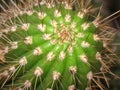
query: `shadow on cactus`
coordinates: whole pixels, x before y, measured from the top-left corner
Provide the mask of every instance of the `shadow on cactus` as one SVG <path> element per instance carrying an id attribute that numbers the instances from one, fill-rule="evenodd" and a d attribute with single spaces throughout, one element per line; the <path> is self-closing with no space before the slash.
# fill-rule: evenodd
<path id="1" fill-rule="evenodd" d="M 32 0 L 28 2 L 21 0 L 16 4 L 14 0 L 10 0 L 9 5 L 3 0 L 2 1 L 3 5 L 0 4 L 1 9 L 2 8 L 3 12 L 1 12 L 0 20 L 0 60 L 1 58 L 0 65 L 0 86 L 1 90 L 94 90 L 92 89 L 99 90 L 107 90 L 109 87 L 109 80 L 106 75 L 108 73 L 118 77 L 112 73 L 110 69 L 118 58 L 115 54 L 110 45 L 111 42 L 114 38 L 115 33 L 116 33 L 114 29 L 110 27 L 106 21 L 109 20 L 109 17 L 102 19 L 102 15 L 99 12 L 99 8 L 92 5 L 91 0 L 84 1 L 74 0 L 64 2 L 60 2 L 56 0 L 50 0 L 40 2 Z M 97 16 L 94 14 L 97 13 Z"/>

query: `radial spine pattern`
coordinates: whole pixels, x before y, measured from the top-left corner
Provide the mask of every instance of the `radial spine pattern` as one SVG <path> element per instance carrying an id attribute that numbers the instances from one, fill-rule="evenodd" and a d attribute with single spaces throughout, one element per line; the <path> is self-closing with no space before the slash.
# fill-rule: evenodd
<path id="1" fill-rule="evenodd" d="M 99 24 L 96 22 L 99 18 L 92 20 L 88 20 L 91 16 L 90 13 L 97 9 L 92 7 L 90 0 L 84 5 L 84 1 L 80 1 L 80 9 L 73 8 L 73 5 L 79 0 L 67 1 L 61 2 L 53 0 L 49 1 L 43 1 L 41 2 L 32 0 L 28 2 L 21 0 L 17 4 L 12 0 L 10 0 L 10 6 L 3 0 L 3 2 L 7 7 L 11 7 L 11 11 L 9 12 L 1 5 L 4 12 L 9 14 L 7 18 L 2 19 L 1 23 L 0 42 L 1 43 L 0 56 L 1 61 L 0 66 L 0 86 L 2 90 L 61 90 L 92 90 L 93 87 L 99 88 L 103 90 L 106 88 L 98 81 L 101 77 L 107 84 L 107 80 L 102 71 L 109 72 L 105 68 L 107 67 L 106 63 L 102 60 L 101 51 L 107 46 L 106 39 L 104 41 L 102 37 L 109 37 L 108 34 L 102 36 L 101 33 L 107 33 L 103 31 L 99 33 L 100 29 Z M 100 72 L 97 74 L 95 73 Z M 101 76 L 98 75 L 101 74 Z"/>

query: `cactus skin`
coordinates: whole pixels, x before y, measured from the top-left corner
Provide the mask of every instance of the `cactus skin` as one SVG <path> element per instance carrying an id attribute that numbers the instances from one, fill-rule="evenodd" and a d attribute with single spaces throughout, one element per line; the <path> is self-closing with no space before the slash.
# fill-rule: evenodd
<path id="1" fill-rule="evenodd" d="M 89 14 L 86 9 L 81 8 L 79 11 L 72 10 L 72 4 L 67 2 L 62 4 L 60 3 L 52 4 L 54 3 L 47 2 L 47 3 L 32 7 L 26 8 L 24 12 L 20 12 L 16 14 L 10 20 L 6 20 L 5 24 L 9 25 L 9 28 L 4 28 L 0 41 L 3 45 L 1 52 L 1 56 L 3 65 L 1 63 L 0 76 L 0 81 L 1 89 L 28 90 L 77 90 L 91 90 L 90 86 L 94 83 L 99 89 L 104 90 L 104 88 L 94 77 L 96 73 L 102 72 L 100 70 L 101 66 L 105 66 L 100 53 L 103 50 L 105 43 L 97 34 L 99 31 L 100 27 L 97 27 L 96 23 L 92 23 L 96 20 L 92 21 L 88 20 Z M 107 83 L 103 73 L 102 76 Z M 13 1 L 12 4 L 16 4 Z"/>

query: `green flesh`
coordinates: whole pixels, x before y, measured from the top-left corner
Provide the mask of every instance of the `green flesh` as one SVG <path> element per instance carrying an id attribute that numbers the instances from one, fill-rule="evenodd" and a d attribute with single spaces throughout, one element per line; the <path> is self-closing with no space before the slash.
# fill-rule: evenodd
<path id="1" fill-rule="evenodd" d="M 17 75 L 16 74 L 16 79 L 14 79 L 15 86 L 13 87 L 17 88 L 18 87 L 20 83 L 24 83 L 27 79 L 28 80 L 32 82 L 32 88 L 33 88 L 36 81 L 36 77 L 34 74 L 35 69 L 38 65 L 41 69 L 42 67 L 43 72 L 42 76 L 39 77 L 36 86 L 36 90 L 46 90 L 46 88 L 51 88 L 51 87 L 55 90 L 68 90 L 69 85 L 75 85 L 78 90 L 84 90 L 86 89 L 88 80 L 87 79 L 87 74 L 90 70 L 94 72 L 99 71 L 100 63 L 97 61 L 95 56 L 97 52 L 98 52 L 102 49 L 102 45 L 100 42 L 96 41 L 93 39 L 93 35 L 96 33 L 97 29 L 92 23 L 92 22 L 86 20 L 86 17 L 82 18 L 82 19 L 76 15 L 78 12 L 72 10 L 68 10 L 64 9 L 64 6 L 61 6 L 61 9 L 60 9 L 62 16 L 58 17 L 54 17 L 54 10 L 60 8 L 56 6 L 53 8 L 47 8 L 46 5 L 40 5 L 41 11 L 46 12 L 47 16 L 42 20 L 41 21 L 38 17 L 36 12 L 30 16 L 26 14 L 19 16 L 24 21 L 27 23 L 30 23 L 30 27 L 29 27 L 28 31 L 26 31 L 22 30 L 20 26 L 17 27 L 17 31 L 9 33 L 7 36 L 12 42 L 17 41 L 18 43 L 18 48 L 14 50 L 11 50 L 5 55 L 6 61 L 17 61 L 10 64 L 11 66 L 15 64 L 16 64 L 16 69 L 19 65 L 18 61 L 19 63 L 20 58 L 24 57 L 24 55 L 27 59 L 27 64 L 21 68 Z M 61 41 L 61 37 L 60 37 L 55 33 L 54 32 L 55 28 L 51 25 L 51 20 L 55 20 L 58 24 L 57 28 L 60 32 L 63 29 L 61 25 L 66 25 L 64 26 L 68 28 L 68 33 L 70 29 L 73 33 L 74 31 L 74 36 L 73 40 L 76 41 L 76 45 L 71 45 L 71 41 L 69 40 L 66 42 L 62 42 L 62 44 L 58 43 L 58 42 L 54 45 L 51 44 L 50 40 L 44 40 L 43 37 L 44 34 L 52 34 L 52 39 L 57 39 L 57 41 Z M 28 36 L 32 36 L 32 41 L 33 41 L 31 45 L 26 45 L 24 42 L 24 38 Z M 42 54 L 37 56 L 33 55 L 33 52 L 36 47 L 40 47 L 42 50 Z M 45 32 L 41 32 L 37 27 L 38 23 L 39 25 L 41 23 L 46 24 L 46 27 Z M 47 58 L 47 54 L 52 51 L 55 55 L 54 59 L 52 61 L 48 61 Z M 55 81 L 53 79 L 53 71 L 57 71 L 61 74 L 59 79 Z M 72 75 L 69 70 L 70 65 L 71 66 L 75 66 L 77 67 L 77 71 L 75 75 Z M 67 54 L 62 62 L 59 58 L 59 55 L 61 51 L 63 51 Z M 88 59 L 88 63 L 83 62 L 80 58 L 80 54 L 81 56 L 82 54 L 86 55 Z M 89 42 L 90 46 L 91 47 L 85 48 L 80 46 L 83 41 Z M 65 15 L 70 13 L 71 17 L 71 21 L 66 23 L 65 19 Z M 90 26 L 85 30 L 80 26 L 85 23 L 89 23 Z M 73 29 L 69 28 L 72 22 L 76 22 L 77 26 Z M 77 37 L 78 32 L 79 33 L 84 33 L 84 37 L 82 38 Z M 69 45 L 73 47 L 73 52 L 69 52 L 68 49 Z M 12 80 L 8 80 L 10 81 L 5 84 L 7 85 L 11 85 Z M 39 9 L 35 7 L 34 9 L 39 12 Z M 17 18 L 14 21 L 19 22 Z M 41 77 L 41 82 L 40 80 Z M 5 87 L 8 88 L 10 87 Z M 53 87 L 52 86 L 53 83 Z"/>

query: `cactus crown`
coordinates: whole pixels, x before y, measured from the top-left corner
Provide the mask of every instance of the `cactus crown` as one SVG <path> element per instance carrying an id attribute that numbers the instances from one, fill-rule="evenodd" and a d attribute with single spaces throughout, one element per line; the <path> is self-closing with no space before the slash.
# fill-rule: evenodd
<path id="1" fill-rule="evenodd" d="M 19 90 L 26 90 L 30 89 L 35 90 L 77 90 L 75 89 L 82 90 L 91 90 L 93 84 L 102 90 L 105 88 L 98 80 L 103 77 L 106 83 L 107 81 L 102 72 L 107 72 L 106 69 L 107 65 L 106 64 L 101 56 L 101 50 L 107 46 L 106 42 L 107 40 L 102 37 L 108 37 L 112 34 L 108 34 L 106 28 L 102 31 L 98 21 L 98 17 L 93 20 L 89 20 L 91 11 L 92 12 L 95 10 L 90 3 L 90 0 L 86 3 L 80 2 L 80 9 L 76 10 L 73 10 L 73 6 L 78 0 L 62 2 L 50 1 L 34 2 L 36 1 L 24 2 L 22 0 L 17 4 L 11 0 L 12 7 L 10 14 L 6 19 L 2 19 L 1 28 L 1 37 L 0 41 L 2 46 L 0 52 L 1 56 L 0 56 L 2 64 L 0 66 L 1 67 L 0 72 L 0 80 L 3 82 L 0 82 L 1 88 Z M 103 28 L 107 26 L 102 25 Z M 2 2 L 6 5 L 4 1 Z M 105 33 L 106 35 L 101 34 Z M 6 11 L 8 14 L 7 10 Z"/>

